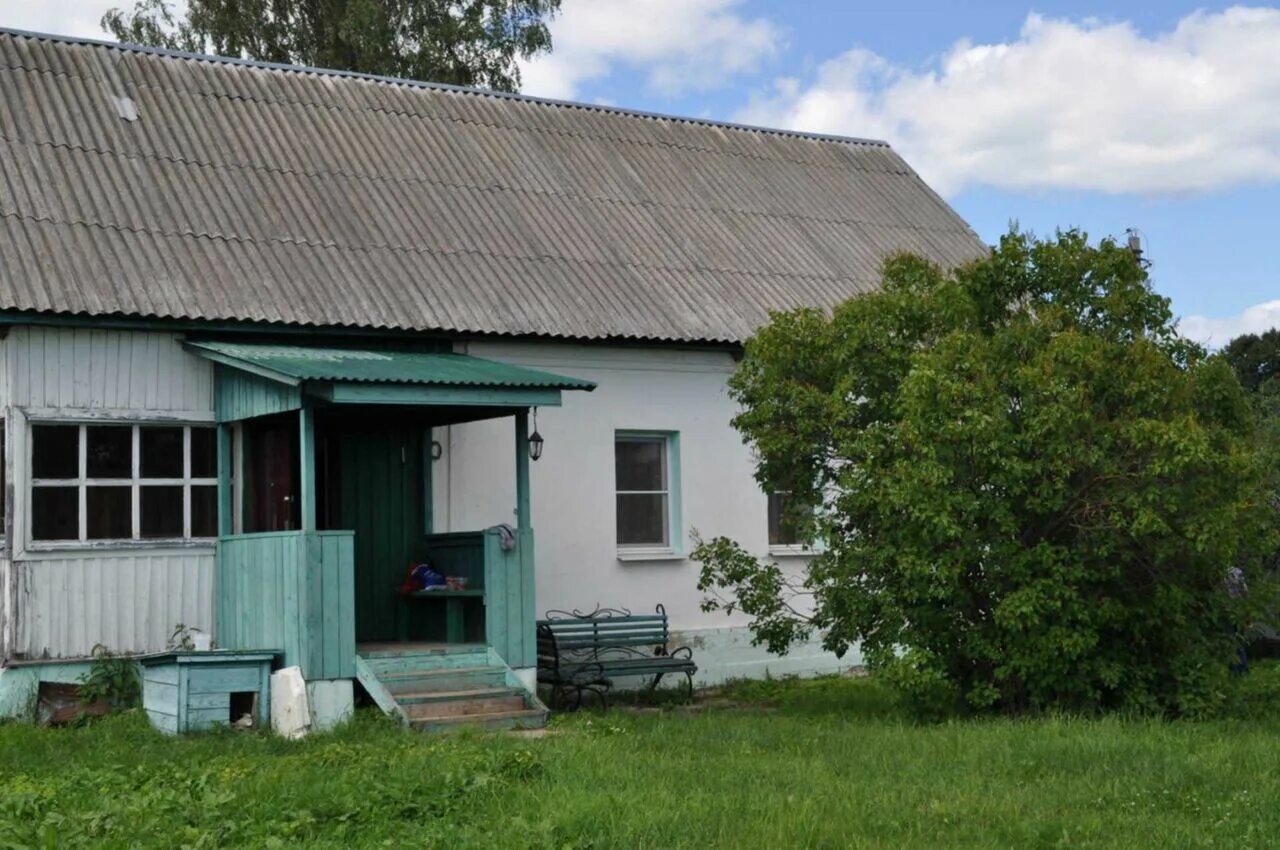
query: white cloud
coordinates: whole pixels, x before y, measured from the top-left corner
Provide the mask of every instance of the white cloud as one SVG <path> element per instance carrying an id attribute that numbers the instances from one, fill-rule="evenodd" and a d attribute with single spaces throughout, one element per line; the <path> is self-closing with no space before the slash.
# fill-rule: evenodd
<path id="1" fill-rule="evenodd" d="M 1249 333 L 1259 334 L 1271 329 L 1280 327 L 1280 300 L 1273 300 L 1249 307 L 1236 316 L 1225 318 L 1212 318 L 1196 315 L 1185 317 L 1180 321 L 1179 330 L 1184 337 L 1207 346 L 1216 348 L 1222 346 L 1236 336 Z"/>
<path id="2" fill-rule="evenodd" d="M 100 39 L 108 37 L 99 26 L 99 22 L 104 13 L 111 7 L 132 8 L 132 0 L 6 0 L 0 10 L 0 27 Z"/>
<path id="3" fill-rule="evenodd" d="M 1126 23 L 1074 22 L 1029 15 L 1017 39 L 993 45 L 958 41 L 940 60 L 921 70 L 900 67 L 871 52 L 857 48 L 825 63 L 810 80 L 782 79 L 767 96 L 757 97 L 737 118 L 746 122 L 832 133 L 886 138 L 941 191 L 951 194 L 975 183 L 1013 190 L 1080 189 L 1119 193 L 1197 192 L 1280 178 L 1280 9 L 1234 7 L 1220 13 L 1194 13 L 1182 19 L 1172 32 L 1147 37 Z"/>
<path id="4" fill-rule="evenodd" d="M 582 83 L 605 76 L 621 66 L 642 72 L 653 90 L 666 94 L 717 87 L 736 74 L 752 71 L 781 48 L 782 32 L 765 18 L 746 18 L 736 11 L 742 0 L 564 0 L 560 15 L 550 23 L 554 51 L 522 65 L 523 91 L 529 94 L 566 99 L 575 97 Z"/>

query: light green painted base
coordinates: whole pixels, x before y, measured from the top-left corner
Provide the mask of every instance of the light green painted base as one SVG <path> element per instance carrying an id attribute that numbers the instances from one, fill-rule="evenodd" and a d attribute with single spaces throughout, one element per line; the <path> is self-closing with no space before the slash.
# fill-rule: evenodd
<path id="1" fill-rule="evenodd" d="M 321 732 L 330 730 L 351 718 L 354 711 L 354 694 L 352 679 L 338 679 L 336 680 L 313 680 L 306 683 L 308 701 L 311 717 L 311 731 Z"/>
<path id="2" fill-rule="evenodd" d="M 90 668 L 90 662 L 67 662 L 16 666 L 12 667 L 0 667 L 0 719 L 34 722 L 38 686 L 40 681 L 77 684 Z"/>

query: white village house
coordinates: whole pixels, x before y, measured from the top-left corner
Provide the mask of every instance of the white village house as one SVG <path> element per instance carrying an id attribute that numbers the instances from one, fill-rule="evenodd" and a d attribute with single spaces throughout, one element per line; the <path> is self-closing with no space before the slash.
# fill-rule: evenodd
<path id="1" fill-rule="evenodd" d="M 832 305 L 875 286 L 882 257 L 908 249 L 953 266 L 987 250 L 972 231 L 887 145 L 311 69 L 289 68 L 15 32 L 0 32 L 0 414 L 3 418 L 4 548 L 0 555 L 0 715 L 24 710 L 36 681 L 75 681 L 96 645 L 139 655 L 163 650 L 177 623 L 209 632 L 220 647 L 281 650 L 281 663 L 301 666 L 314 700 L 338 717 L 350 708 L 363 652 L 403 641 L 478 645 L 528 684 L 535 661 L 534 621 L 549 609 L 667 609 L 674 643 L 693 646 L 700 679 L 837 669 L 849 665 L 811 646 L 779 660 L 752 646 L 742 621 L 700 612 L 689 532 L 733 537 L 754 551 L 796 563 L 806 556 L 771 520 L 770 498 L 754 481 L 751 455 L 729 424 L 735 409 L 724 388 L 745 339 L 777 309 Z M 403 605 L 394 593 L 409 564 L 427 556 L 472 580 L 449 626 L 432 604 Z M 498 524 L 516 528 L 514 549 L 502 548 Z M 527 437 L 535 429 L 545 442 L 533 462 Z"/>

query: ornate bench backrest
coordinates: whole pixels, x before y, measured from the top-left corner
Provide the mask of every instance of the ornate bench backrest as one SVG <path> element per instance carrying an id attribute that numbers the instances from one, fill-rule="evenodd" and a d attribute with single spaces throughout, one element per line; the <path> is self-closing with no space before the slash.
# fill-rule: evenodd
<path id="1" fill-rule="evenodd" d="M 538 622 L 538 653 L 540 658 L 546 657 L 548 666 L 555 666 L 559 657 L 568 655 L 583 656 L 597 655 L 611 649 L 632 649 L 649 648 L 659 654 L 666 653 L 669 637 L 668 620 L 664 607 L 659 605 L 654 615 L 634 615 L 624 609 L 598 609 L 590 613 L 550 611 L 547 618 Z"/>

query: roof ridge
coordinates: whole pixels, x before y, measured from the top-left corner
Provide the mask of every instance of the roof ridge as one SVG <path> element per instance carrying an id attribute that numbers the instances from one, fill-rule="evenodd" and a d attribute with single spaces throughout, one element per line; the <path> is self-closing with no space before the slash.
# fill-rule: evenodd
<path id="1" fill-rule="evenodd" d="M 892 148 L 888 141 L 882 140 L 761 126 L 727 121 L 670 114 L 651 111 L 484 89 L 437 82 L 423 81 L 335 69 L 277 63 L 173 50 L 150 46 L 42 32 L 0 26 L 0 35 L 82 46 L 104 48 L 120 52 L 145 54 L 181 60 L 238 66 L 290 73 L 347 78 L 393 85 L 523 102 L 554 107 L 612 114 L 641 119 L 676 122 L 708 127 L 842 144 Z"/>

